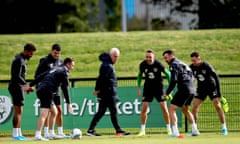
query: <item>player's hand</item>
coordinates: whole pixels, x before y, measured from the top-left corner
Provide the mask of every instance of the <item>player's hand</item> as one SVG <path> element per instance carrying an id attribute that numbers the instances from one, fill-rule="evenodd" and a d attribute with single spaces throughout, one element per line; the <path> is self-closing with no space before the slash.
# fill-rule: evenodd
<path id="1" fill-rule="evenodd" d="M 167 95 L 165 93 L 162 97 L 163 100 L 166 100 L 167 99 Z"/>
<path id="2" fill-rule="evenodd" d="M 28 84 L 24 84 L 26 85 L 22 85 L 22 90 L 26 92 L 28 92 L 26 91 L 30 88 Z"/>
<path id="3" fill-rule="evenodd" d="M 166 94 L 162 96 L 162 99 L 171 101 L 172 99 L 173 98 L 171 93 L 168 95 L 166 95 Z"/>
<path id="4" fill-rule="evenodd" d="M 27 95 L 28 94 L 29 94 L 33 92 L 34 90 L 34 88 L 30 87 L 26 90 Z"/>
<path id="5" fill-rule="evenodd" d="M 100 93 L 100 90 L 97 90 L 93 92 L 93 95 L 96 96 Z"/>
<path id="6" fill-rule="evenodd" d="M 139 88 L 138 87 L 137 92 L 139 97 L 141 97 L 141 89 Z"/>
<path id="7" fill-rule="evenodd" d="M 72 104 L 68 104 L 68 109 L 69 113 L 73 113 L 73 111 Z"/>

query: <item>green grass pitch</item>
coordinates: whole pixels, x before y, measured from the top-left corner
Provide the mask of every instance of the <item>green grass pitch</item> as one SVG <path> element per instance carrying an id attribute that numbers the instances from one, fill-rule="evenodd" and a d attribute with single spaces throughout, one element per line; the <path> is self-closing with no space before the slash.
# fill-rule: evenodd
<path id="1" fill-rule="evenodd" d="M 119 137 L 112 135 L 105 135 L 98 137 L 91 137 L 83 135 L 82 139 L 77 140 L 69 139 L 55 140 L 51 140 L 46 142 L 42 141 L 35 141 L 33 137 L 28 137 L 28 140 L 24 141 L 17 141 L 13 140 L 9 137 L 0 137 L 0 143 L 3 144 L 3 143 L 10 144 L 28 144 L 26 143 L 33 144 L 47 143 L 50 144 L 61 144 L 65 143 L 72 144 L 207 144 L 239 144 L 239 133 L 234 132 L 230 132 L 229 135 L 225 136 L 221 135 L 221 133 L 216 133 L 212 132 L 214 133 L 201 133 L 201 135 L 195 137 L 187 136 L 187 134 L 184 134 L 184 138 L 176 138 L 170 137 L 165 134 L 150 134 L 143 137 L 138 137 L 135 135 L 123 136 Z"/>

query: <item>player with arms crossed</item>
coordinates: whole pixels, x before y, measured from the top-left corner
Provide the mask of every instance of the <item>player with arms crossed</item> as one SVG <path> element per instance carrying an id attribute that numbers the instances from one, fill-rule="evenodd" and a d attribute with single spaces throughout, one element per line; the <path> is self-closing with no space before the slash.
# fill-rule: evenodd
<path id="1" fill-rule="evenodd" d="M 149 105 L 153 100 L 154 96 L 159 103 L 162 110 L 167 129 L 167 133 L 170 135 L 172 134 L 170 124 L 170 119 L 168 110 L 166 102 L 166 100 L 161 98 L 163 97 L 164 91 L 163 79 L 161 73 L 164 73 L 169 81 L 171 76 L 170 73 L 164 66 L 161 62 L 155 59 L 154 54 L 152 50 L 147 50 L 146 53 L 146 60 L 142 61 L 140 64 L 139 71 L 137 79 L 138 91 L 138 96 L 142 97 L 141 96 L 141 89 L 140 89 L 142 78 L 143 72 L 145 76 L 145 81 L 144 85 L 142 101 L 141 120 L 141 130 L 138 136 L 144 136 L 145 134 L 145 127 L 147 119 L 147 112 Z"/>
<path id="2" fill-rule="evenodd" d="M 200 106 L 206 98 L 207 96 L 208 95 L 213 103 L 222 124 L 222 133 L 223 135 L 227 135 L 228 133 L 226 125 L 226 123 L 224 111 L 228 113 L 228 106 L 227 102 L 225 98 L 221 96 L 219 79 L 213 68 L 209 63 L 202 61 L 199 53 L 198 52 L 194 52 L 190 54 L 192 64 L 190 66 L 196 79 L 197 79 L 197 96 L 194 97 L 194 100 L 192 112 L 196 123 L 197 123 L 198 117 L 198 113 Z M 222 110 L 221 105 L 220 103 L 224 104 L 223 105 L 223 109 Z"/>

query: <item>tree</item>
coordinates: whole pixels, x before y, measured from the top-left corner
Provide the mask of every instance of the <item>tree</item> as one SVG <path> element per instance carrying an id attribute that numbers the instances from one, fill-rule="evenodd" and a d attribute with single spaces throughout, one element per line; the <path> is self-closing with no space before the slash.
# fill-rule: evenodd
<path id="1" fill-rule="evenodd" d="M 105 3 L 107 7 L 106 9 L 107 19 L 107 24 L 106 26 L 107 30 L 112 31 L 120 31 L 121 29 L 121 22 L 120 24 L 121 20 L 121 0 L 104 0 Z"/>
<path id="2" fill-rule="evenodd" d="M 162 4 L 162 5 L 166 4 L 170 4 L 172 7 L 171 14 L 178 13 L 197 13 L 199 17 L 199 26 L 197 26 L 201 29 L 216 28 L 239 28 L 240 26 L 240 4 L 239 0 L 153 0 L 154 5 L 155 4 Z M 198 7 L 192 7 L 197 4 Z"/>
<path id="3" fill-rule="evenodd" d="M 85 32 L 94 31 L 98 30 L 98 22 L 95 21 L 97 14 L 98 10 L 97 3 L 98 5 L 98 0 L 87 0 L 89 1 L 83 0 L 56 0 L 56 4 L 60 6 L 58 7 L 62 7 L 58 9 L 60 10 L 63 8 L 65 8 L 65 12 L 59 11 L 57 15 L 57 32 Z"/>
<path id="4" fill-rule="evenodd" d="M 153 19 L 152 21 L 152 25 L 155 25 L 154 27 L 159 27 L 159 26 L 156 25 L 160 25 L 158 24 L 162 25 L 160 27 L 166 27 L 173 28 L 175 27 L 176 29 L 179 25 L 179 22 L 177 21 L 172 20 L 172 16 L 176 15 L 183 16 L 187 15 L 188 14 L 194 14 L 194 15 L 198 13 L 198 1 L 200 0 L 142 0 L 143 2 L 147 2 L 151 1 L 153 4 L 154 5 L 159 5 L 162 7 L 170 7 L 170 16 L 168 16 L 164 19 Z M 196 19 L 192 19 L 189 24 L 189 27 L 192 29 L 197 27 L 194 27 L 194 23 L 196 23 Z M 161 24 L 165 24 L 167 26 L 164 26 Z M 167 25 L 168 23 L 169 25 L 168 27 Z"/>
<path id="5" fill-rule="evenodd" d="M 0 17 L 1 21 L 0 26 L 0 33 L 44 33 L 67 32 L 75 32 L 90 31 L 94 31 L 99 28 L 97 24 L 94 20 L 97 14 L 98 8 L 97 3 L 98 5 L 98 0 L 87 0 L 89 1 L 81 0 L 20 0 L 22 1 L 16 0 L 0 0 Z"/>
<path id="6" fill-rule="evenodd" d="M 31 1 L 33 0 L 20 0 L 22 1 L 14 0 L 1 0 L 0 13 L 1 22 L 0 25 L 0 32 L 3 33 L 34 33 L 51 32 L 54 27 L 54 19 L 55 21 L 54 13 L 50 13 L 53 9 L 54 4 L 53 1 L 49 0 L 45 1 L 39 0 Z"/>
<path id="7" fill-rule="evenodd" d="M 240 4 L 238 0 L 210 0 L 204 1 L 206 0 L 201 1 L 199 0 L 199 27 L 200 29 L 219 28 L 239 28 L 240 26 Z"/>

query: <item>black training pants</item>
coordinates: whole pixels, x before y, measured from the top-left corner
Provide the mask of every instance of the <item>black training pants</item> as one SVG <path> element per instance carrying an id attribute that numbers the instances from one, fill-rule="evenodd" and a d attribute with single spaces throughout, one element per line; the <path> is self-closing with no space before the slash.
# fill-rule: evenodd
<path id="1" fill-rule="evenodd" d="M 90 125 L 89 130 L 94 130 L 97 124 L 104 115 L 107 109 L 108 108 L 109 108 L 111 119 L 111 121 L 116 131 L 117 131 L 121 130 L 119 125 L 118 123 L 117 114 L 116 101 L 113 99 L 109 100 L 101 99 L 99 101 L 99 107 L 97 112 L 94 116 L 92 120 Z"/>

